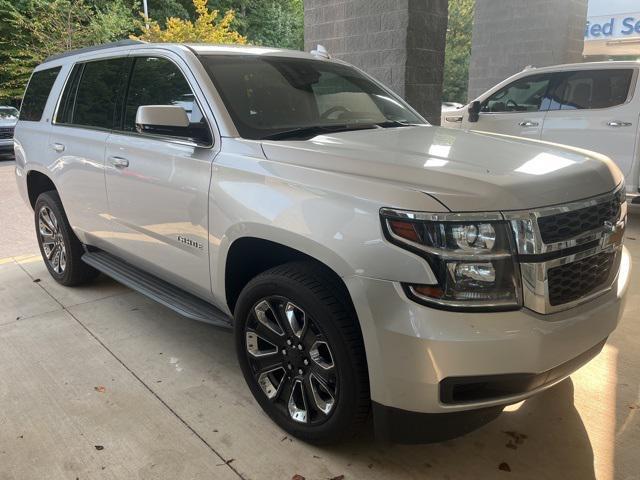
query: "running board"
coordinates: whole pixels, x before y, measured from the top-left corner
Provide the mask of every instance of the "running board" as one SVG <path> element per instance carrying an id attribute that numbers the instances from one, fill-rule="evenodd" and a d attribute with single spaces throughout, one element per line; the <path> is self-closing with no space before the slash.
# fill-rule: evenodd
<path id="1" fill-rule="evenodd" d="M 84 262 L 117 281 L 134 290 L 166 306 L 181 315 L 194 320 L 200 321 L 224 328 L 231 328 L 233 319 L 211 304 L 138 268 L 131 265 L 104 251 L 91 251 L 86 253 L 81 257 Z"/>

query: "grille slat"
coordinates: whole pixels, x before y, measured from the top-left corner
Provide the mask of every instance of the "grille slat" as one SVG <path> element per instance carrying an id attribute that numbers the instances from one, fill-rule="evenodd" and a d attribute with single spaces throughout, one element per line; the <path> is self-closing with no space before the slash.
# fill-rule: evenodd
<path id="1" fill-rule="evenodd" d="M 594 291 L 599 287 L 607 280 L 614 261 L 615 253 L 603 252 L 584 259 L 549 269 L 548 276 L 549 302 L 552 306 L 568 303 L 579 299 Z"/>
<path id="2" fill-rule="evenodd" d="M 8 139 L 13 138 L 14 132 L 14 128 L 12 127 L 0 127 L 0 139 Z"/>
<path id="3" fill-rule="evenodd" d="M 620 211 L 620 198 L 614 197 L 610 201 L 587 207 L 581 209 L 538 218 L 538 224 L 541 236 L 545 244 L 549 244 L 566 241 L 579 235 L 600 228 L 604 226 L 605 222 L 610 222 L 615 223 Z"/>

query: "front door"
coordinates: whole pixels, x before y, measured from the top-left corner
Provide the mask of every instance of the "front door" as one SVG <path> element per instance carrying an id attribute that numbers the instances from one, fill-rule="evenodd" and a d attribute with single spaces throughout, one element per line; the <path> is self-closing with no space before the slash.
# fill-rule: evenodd
<path id="1" fill-rule="evenodd" d="M 215 152 L 211 145 L 198 144 L 190 138 L 166 137 L 136 132 L 135 118 L 138 107 L 144 105 L 178 105 L 183 107 L 192 123 L 207 123 L 186 75 L 190 75 L 185 66 L 179 67 L 181 60 L 159 56 L 134 56 L 128 89 L 123 102 L 121 126 L 108 137 L 106 151 L 106 184 L 112 231 L 110 241 L 113 249 L 123 258 L 197 295 L 206 297 L 211 295 L 209 267 L 208 196 L 212 164 Z"/>
<path id="2" fill-rule="evenodd" d="M 580 147 L 607 155 L 617 164 L 627 178 L 631 178 L 638 128 L 638 101 L 632 98 L 638 70 L 631 68 L 610 68 L 595 70 L 580 70 L 564 73 L 556 95 L 558 101 L 547 113 L 542 134 L 542 140 Z M 640 94 L 635 92 L 636 97 Z"/>
<path id="3" fill-rule="evenodd" d="M 540 138 L 548 104 L 545 100 L 550 81 L 551 74 L 533 74 L 514 81 L 491 95 L 482 102 L 478 122 L 468 122 L 468 113 L 465 113 L 462 127 L 467 129 L 491 132 L 536 139 Z"/>

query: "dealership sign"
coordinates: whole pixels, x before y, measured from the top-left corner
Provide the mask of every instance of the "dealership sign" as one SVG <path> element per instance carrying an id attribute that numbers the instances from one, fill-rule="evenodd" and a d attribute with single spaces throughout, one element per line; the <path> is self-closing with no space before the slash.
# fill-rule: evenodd
<path id="1" fill-rule="evenodd" d="M 597 17 L 587 21 L 585 32 L 585 40 L 609 38 L 629 38 L 636 37 L 640 38 L 640 12 L 635 16 L 623 16 L 599 18 Z"/>
<path id="2" fill-rule="evenodd" d="M 588 9 L 588 16 L 584 32 L 584 55 L 602 55 L 606 56 L 627 55 L 635 55 L 640 56 L 640 2 L 636 0 L 589 0 Z"/>

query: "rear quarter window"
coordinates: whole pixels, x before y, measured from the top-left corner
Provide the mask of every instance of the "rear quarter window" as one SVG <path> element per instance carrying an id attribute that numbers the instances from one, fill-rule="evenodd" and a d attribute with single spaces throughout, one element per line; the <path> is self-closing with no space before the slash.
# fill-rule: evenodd
<path id="1" fill-rule="evenodd" d="M 24 121 L 40 121 L 48 98 L 54 83 L 62 67 L 55 67 L 38 71 L 33 73 L 26 89 L 19 116 L 19 120 Z"/>
<path id="2" fill-rule="evenodd" d="M 599 109 L 613 107 L 623 104 L 627 101 L 633 76 L 633 69 L 602 69 L 600 70 L 585 70 L 565 73 L 552 95 L 555 100 L 556 109 L 567 110 Z"/>

